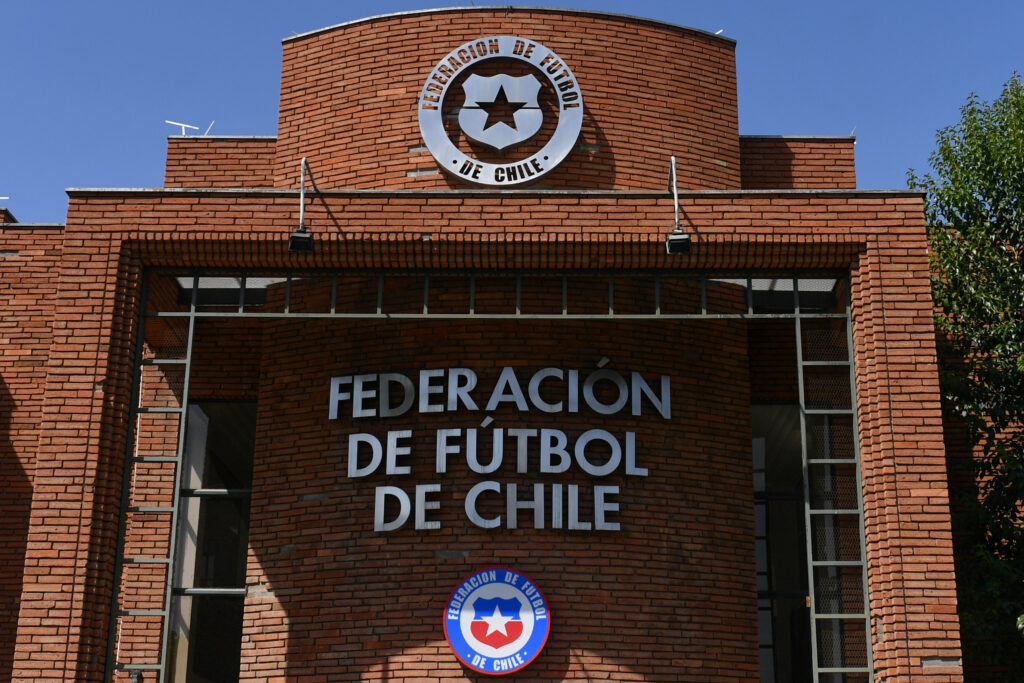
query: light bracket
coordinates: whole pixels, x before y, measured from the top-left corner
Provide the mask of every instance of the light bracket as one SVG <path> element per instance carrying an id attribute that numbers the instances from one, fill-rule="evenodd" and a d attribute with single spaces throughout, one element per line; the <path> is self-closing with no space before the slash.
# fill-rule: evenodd
<path id="1" fill-rule="evenodd" d="M 307 173 L 314 188 L 318 195 L 320 193 L 308 164 L 307 157 L 302 157 L 300 165 L 300 194 L 299 223 L 296 231 L 291 234 L 288 241 L 288 251 L 292 253 L 303 253 L 308 254 L 314 252 L 314 243 L 312 233 L 308 232 L 305 223 L 305 180 Z"/>
<path id="2" fill-rule="evenodd" d="M 672 193 L 674 202 L 674 228 L 667 238 L 665 243 L 666 253 L 670 255 L 689 254 L 692 246 L 692 241 L 690 236 L 682 230 L 679 218 L 680 214 L 676 168 L 676 157 L 671 155 L 668 181 L 669 189 Z"/>

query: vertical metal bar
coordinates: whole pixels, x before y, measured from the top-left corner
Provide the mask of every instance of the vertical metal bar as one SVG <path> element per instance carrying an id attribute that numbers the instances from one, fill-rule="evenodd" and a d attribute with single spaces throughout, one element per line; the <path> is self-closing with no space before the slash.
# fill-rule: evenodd
<path id="1" fill-rule="evenodd" d="M 382 315 L 383 292 L 384 274 L 380 273 L 377 278 L 377 294 L 376 311 L 377 315 Z"/>
<path id="2" fill-rule="evenodd" d="M 707 315 L 707 277 L 701 277 L 699 281 L 700 283 L 700 295 L 701 315 Z"/>
<path id="3" fill-rule="evenodd" d="M 423 288 L 423 299 L 422 314 L 427 315 L 429 311 L 428 300 L 429 302 L 429 294 L 430 278 L 429 274 L 424 275 Z"/>
<path id="4" fill-rule="evenodd" d="M 753 305 L 753 281 L 750 277 L 746 279 L 747 311 L 748 315 L 752 315 L 754 306 Z"/>
<path id="5" fill-rule="evenodd" d="M 469 311 L 469 315 L 475 315 L 475 299 L 476 277 L 475 275 L 470 276 L 470 288 Z"/>
<path id="6" fill-rule="evenodd" d="M 614 315 L 614 275 L 610 275 L 608 279 L 608 315 Z"/>
<path id="7" fill-rule="evenodd" d="M 243 313 L 245 304 L 245 295 L 247 279 L 244 275 L 242 277 L 238 278 L 239 282 L 239 302 L 238 313 Z"/>
<path id="8" fill-rule="evenodd" d="M 563 275 L 561 279 L 561 283 L 562 315 L 568 315 L 568 289 L 567 276 Z"/>
<path id="9" fill-rule="evenodd" d="M 290 313 L 291 298 L 292 284 L 292 277 L 289 272 L 286 276 L 286 288 L 285 292 L 284 313 L 286 314 Z"/>
<path id="10" fill-rule="evenodd" d="M 300 201 L 299 232 L 305 232 L 304 220 L 305 212 L 305 181 L 307 166 L 307 157 L 302 157 L 300 164 Z"/>
<path id="11" fill-rule="evenodd" d="M 812 674 L 812 681 L 819 682 L 819 671 L 817 645 L 817 612 L 814 569 L 813 564 L 814 550 L 812 521 L 810 511 L 811 502 L 808 457 L 806 403 L 801 318 L 797 283 L 795 277 L 793 281 L 795 319 L 794 325 L 798 381 L 798 395 L 800 422 L 801 460 L 804 507 L 807 581 L 808 588 L 807 603 L 809 610 L 809 616 Z"/>
<path id="12" fill-rule="evenodd" d="M 118 663 L 115 659 L 115 652 L 119 638 L 118 615 L 120 608 L 120 587 L 124 562 L 124 553 L 126 541 L 127 513 L 130 501 L 130 487 L 134 465 L 132 461 L 135 451 L 135 439 L 137 430 L 139 391 L 141 380 L 141 370 L 145 344 L 146 309 L 151 272 L 147 270 L 143 273 L 139 303 L 139 316 L 129 407 L 129 423 L 126 438 L 121 500 L 119 512 L 111 602 L 104 676 L 104 680 L 112 680 Z"/>
<path id="13" fill-rule="evenodd" d="M 521 314 L 521 291 L 522 277 L 521 273 L 517 273 L 515 280 L 515 313 L 517 316 Z"/>
<path id="14" fill-rule="evenodd" d="M 661 274 L 659 273 L 654 275 L 654 290 L 655 294 L 654 309 L 655 315 L 661 315 Z"/>
<path id="15" fill-rule="evenodd" d="M 330 299 L 330 314 L 332 315 L 336 314 L 337 302 L 337 297 L 339 277 L 336 272 L 332 277 L 332 285 Z"/>
<path id="16" fill-rule="evenodd" d="M 178 563 L 176 551 L 178 532 L 178 518 L 180 510 L 180 493 L 182 486 L 184 453 L 187 431 L 187 414 L 193 345 L 197 305 L 198 276 L 197 275 L 188 320 L 188 329 L 184 368 L 184 376 L 179 424 L 178 441 L 175 458 L 175 480 L 172 495 L 172 507 L 168 548 L 169 562 L 163 609 L 165 613 L 160 648 L 159 683 L 165 683 L 167 670 L 168 646 L 171 626 L 170 607 L 173 591 L 173 585 Z"/>

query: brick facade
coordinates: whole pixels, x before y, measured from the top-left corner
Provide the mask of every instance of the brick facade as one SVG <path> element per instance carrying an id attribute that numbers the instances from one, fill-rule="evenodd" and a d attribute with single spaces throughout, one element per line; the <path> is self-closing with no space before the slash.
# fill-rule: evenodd
<path id="1" fill-rule="evenodd" d="M 277 140 L 273 138 L 176 137 L 169 137 L 168 142 L 164 187 L 210 187 L 234 188 L 243 187 L 267 187 L 273 185 L 273 163 Z"/>
<path id="2" fill-rule="evenodd" d="M 60 259 L 62 232 L 59 226 L 18 225 L 0 227 L 0 348 L 0 478 L 5 483 L 0 492 L 0 644 L 0 679 L 9 679 L 13 662 L 13 644 L 17 627 L 23 569 L 26 563 L 28 526 L 33 495 L 41 499 L 56 500 L 63 488 L 33 486 L 35 454 L 39 437 L 38 425 L 43 409 L 45 369 L 52 331 L 52 310 L 58 282 L 54 268 Z"/>
<path id="3" fill-rule="evenodd" d="M 171 138 L 164 190 L 72 190 L 65 229 L 42 231 L 44 241 L 0 304 L 9 309 L 41 307 L 42 313 L 9 328 L 36 330 L 18 340 L 26 360 L 3 355 L 0 400 L 14 407 L 0 439 L 17 457 L 18 511 L 1 530 L 16 552 L 0 557 L 6 601 L 22 586 L 12 671 L 15 680 L 100 680 L 106 663 L 115 552 L 144 267 L 380 269 L 651 269 L 664 272 L 849 271 L 875 668 L 879 680 L 962 681 L 942 432 L 921 195 L 853 189 L 852 145 L 737 136 L 733 43 L 709 34 L 643 20 L 573 11 L 473 9 L 385 16 L 286 40 L 277 139 Z M 458 578 L 489 564 L 516 564 L 539 582 L 562 621 L 526 680 L 736 680 L 758 676 L 749 415 L 751 400 L 793 401 L 790 329 L 731 321 L 626 323 L 213 321 L 197 324 L 192 398 L 257 400 L 256 454 L 242 648 L 242 677 L 253 680 L 476 680 L 452 656 L 439 629 L 443 604 Z M 436 532 L 372 532 L 372 485 L 346 479 L 338 445 L 350 427 L 323 419 L 330 374 L 466 366 L 491 379 L 500 366 L 590 368 L 604 355 L 617 369 L 672 375 L 673 422 L 619 417 L 608 421 L 610 431 L 636 430 L 651 476 L 619 478 L 622 532 L 478 530 L 460 516 L 469 473 L 454 466 L 441 483 L 453 493 Z M 523 33 L 559 52 L 579 78 L 588 109 L 578 148 L 536 188 L 473 191 L 441 172 L 419 138 L 414 106 L 425 75 L 449 49 L 473 37 Z M 298 160 L 306 155 L 324 195 L 306 205 L 316 253 L 291 255 L 285 247 L 298 211 Z M 663 247 L 675 210 L 664 188 L 669 155 L 679 160 L 680 209 L 694 242 L 691 255 L 669 258 Z M 162 579 L 140 571 L 122 582 L 122 595 L 143 605 Z M 128 540 L 157 552 L 168 531 L 129 520 Z M 152 630 L 122 634 L 123 661 L 153 651 Z M 562 416 L 503 417 L 579 431 L 595 420 Z M 149 429 L 148 453 L 175 448 L 175 423 Z M 177 342 L 181 330 L 149 328 L 143 353 Z M 143 386 L 174 403 L 173 378 L 157 371 Z M 157 280 L 148 299 L 168 310 L 180 304 Z M 17 251 L 39 238 L 4 229 Z M 428 464 L 401 485 L 438 480 Z M 539 478 L 507 472 L 502 481 L 530 484 Z M 0 653 L 14 630 L 0 622 Z M 468 428 L 478 416 L 459 414 L 451 422 Z M 169 481 L 168 471 L 155 469 L 149 482 Z M 396 612 L 376 609 L 386 599 Z"/>
<path id="4" fill-rule="evenodd" d="M 741 184 L 744 189 L 856 189 L 854 138 L 820 138 L 740 136 L 741 169 Z"/>

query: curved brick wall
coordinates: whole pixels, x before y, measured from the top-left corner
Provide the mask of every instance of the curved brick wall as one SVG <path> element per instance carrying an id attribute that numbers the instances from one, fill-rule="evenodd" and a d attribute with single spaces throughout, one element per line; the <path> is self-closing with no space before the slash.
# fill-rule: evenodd
<path id="1" fill-rule="evenodd" d="M 433 67 L 453 49 L 469 40 L 492 35 L 515 35 L 540 43 L 565 60 L 579 81 L 584 99 L 584 122 L 577 146 L 566 160 L 540 182 L 546 187 L 591 189 L 665 189 L 670 155 L 676 155 L 680 189 L 728 189 L 741 187 L 733 41 L 694 30 L 641 19 L 565 10 L 465 9 L 419 12 L 356 22 L 287 40 L 284 45 L 278 144 L 275 182 L 278 187 L 297 186 L 300 157 L 307 156 L 322 188 L 465 188 L 466 184 L 443 173 L 423 144 L 417 120 L 418 96 Z"/>

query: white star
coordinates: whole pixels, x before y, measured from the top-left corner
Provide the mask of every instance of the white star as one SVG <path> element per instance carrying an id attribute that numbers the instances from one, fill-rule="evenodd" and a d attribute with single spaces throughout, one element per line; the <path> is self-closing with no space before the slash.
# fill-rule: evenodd
<path id="1" fill-rule="evenodd" d="M 485 635 L 486 636 L 496 631 L 500 631 L 500 634 L 507 635 L 505 624 L 513 618 L 501 615 L 500 610 L 496 604 L 493 614 L 490 616 L 481 617 L 482 620 L 488 623 L 488 629 Z"/>

